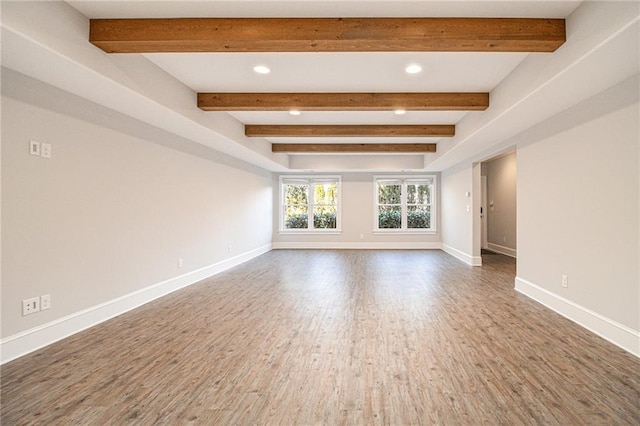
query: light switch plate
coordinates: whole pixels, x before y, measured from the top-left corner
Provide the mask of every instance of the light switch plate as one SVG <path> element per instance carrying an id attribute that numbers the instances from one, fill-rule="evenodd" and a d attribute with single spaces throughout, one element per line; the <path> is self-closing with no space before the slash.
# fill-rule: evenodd
<path id="1" fill-rule="evenodd" d="M 37 297 L 36 298 L 26 299 L 22 301 L 22 315 L 24 316 L 32 314 L 40 311 L 40 299 L 41 298 Z"/>
<path id="2" fill-rule="evenodd" d="M 29 146 L 29 154 L 35 156 L 40 156 L 41 149 L 41 145 L 40 142 L 36 141 L 30 141 Z"/>

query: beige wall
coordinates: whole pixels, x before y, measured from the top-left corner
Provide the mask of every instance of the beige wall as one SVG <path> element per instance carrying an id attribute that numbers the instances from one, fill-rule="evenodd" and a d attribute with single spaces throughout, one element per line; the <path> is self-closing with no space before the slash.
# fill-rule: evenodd
<path id="1" fill-rule="evenodd" d="M 375 174 L 369 173 L 344 173 L 338 175 L 342 177 L 342 233 L 337 235 L 292 235 L 279 232 L 279 192 L 274 190 L 274 242 L 276 246 L 307 246 L 315 244 L 319 247 L 336 247 L 353 248 L 358 247 L 405 248 L 431 245 L 439 248 L 440 238 L 440 217 L 439 174 L 437 174 L 436 191 L 439 195 L 436 199 L 436 234 L 391 234 L 387 235 L 379 234 L 374 234 L 374 189 L 373 182 L 374 176 L 384 176 L 384 173 Z M 274 185 L 278 186 L 278 176 L 274 177 Z M 416 172 L 409 175 L 418 175 Z M 394 177 L 401 174 L 393 174 Z"/>
<path id="2" fill-rule="evenodd" d="M 474 247 L 474 221 L 479 218 L 479 190 L 474 185 L 474 176 L 477 172 L 477 180 L 481 179 L 479 167 L 471 164 L 462 164 L 443 172 L 441 189 L 443 225 L 442 230 L 442 241 L 444 250 L 469 264 L 478 265 L 482 262 L 479 256 L 479 242 L 475 242 L 478 247 Z"/>
<path id="3" fill-rule="evenodd" d="M 516 227 L 517 220 L 516 201 L 517 167 L 516 152 L 508 154 L 487 162 L 483 163 L 483 175 L 487 175 L 487 219 L 488 225 L 487 240 L 490 248 L 494 248 L 514 254 L 517 248 Z M 503 250 L 504 247 L 511 250 Z"/>
<path id="4" fill-rule="evenodd" d="M 544 290 L 543 296 L 553 294 L 634 330 L 640 331 L 640 277 L 639 266 L 640 214 L 639 156 L 640 136 L 637 77 L 631 84 L 621 86 L 613 96 L 606 94 L 578 108 L 582 115 L 593 116 L 608 103 L 617 103 L 629 96 L 636 97 L 636 103 L 592 118 L 571 128 L 546 137 L 539 142 L 518 148 L 518 277 Z M 568 276 L 568 288 L 561 287 L 561 278 L 563 274 Z M 558 124 L 570 122 L 575 116 L 568 113 Z M 640 341 L 635 348 L 640 354 Z"/>
<path id="5" fill-rule="evenodd" d="M 183 140 L 126 117 L 10 71 L 2 70 L 2 338 L 7 337 L 179 276 L 270 244 L 272 235 L 273 188 L 271 174 Z M 21 316 L 21 300 L 51 294 L 52 309 L 28 316 Z M 51 143 L 53 158 L 47 159 L 28 155 L 29 140 Z M 184 258 L 184 268 L 178 268 L 178 258 Z"/>

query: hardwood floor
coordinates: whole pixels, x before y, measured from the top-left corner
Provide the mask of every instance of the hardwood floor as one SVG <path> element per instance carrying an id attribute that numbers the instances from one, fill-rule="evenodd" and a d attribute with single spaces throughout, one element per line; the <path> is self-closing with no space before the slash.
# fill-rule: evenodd
<path id="1" fill-rule="evenodd" d="M 2 367 L 1 404 L 2 425 L 51 424 L 332 424 L 640 424 L 640 360 L 514 291 L 515 260 L 499 255 L 487 255 L 483 268 L 472 268 L 439 251 L 294 251 L 278 250 L 12 362 Z"/>

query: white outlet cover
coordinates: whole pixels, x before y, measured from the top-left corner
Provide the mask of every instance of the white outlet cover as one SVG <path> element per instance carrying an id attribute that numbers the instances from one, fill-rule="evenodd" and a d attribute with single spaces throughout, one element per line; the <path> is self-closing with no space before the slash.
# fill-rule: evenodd
<path id="1" fill-rule="evenodd" d="M 51 144 L 45 143 L 41 143 L 41 147 L 40 152 L 41 157 L 46 158 L 51 158 L 52 150 Z"/>
<path id="2" fill-rule="evenodd" d="M 51 299 L 50 295 L 42 295 L 40 299 L 40 309 L 43 311 L 49 309 L 51 306 Z"/>
<path id="3" fill-rule="evenodd" d="M 29 315 L 40 311 L 40 299 L 41 298 L 37 297 L 36 298 L 26 299 L 22 301 L 22 312 L 23 316 Z"/>

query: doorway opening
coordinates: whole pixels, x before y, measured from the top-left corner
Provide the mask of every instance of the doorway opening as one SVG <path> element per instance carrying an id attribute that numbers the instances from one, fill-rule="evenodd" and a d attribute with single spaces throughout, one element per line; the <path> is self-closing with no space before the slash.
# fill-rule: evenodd
<path id="1" fill-rule="evenodd" d="M 480 252 L 482 257 L 494 255 L 498 254 L 517 259 L 517 160 L 515 151 L 511 151 L 485 161 L 480 164 L 480 227 Z"/>

